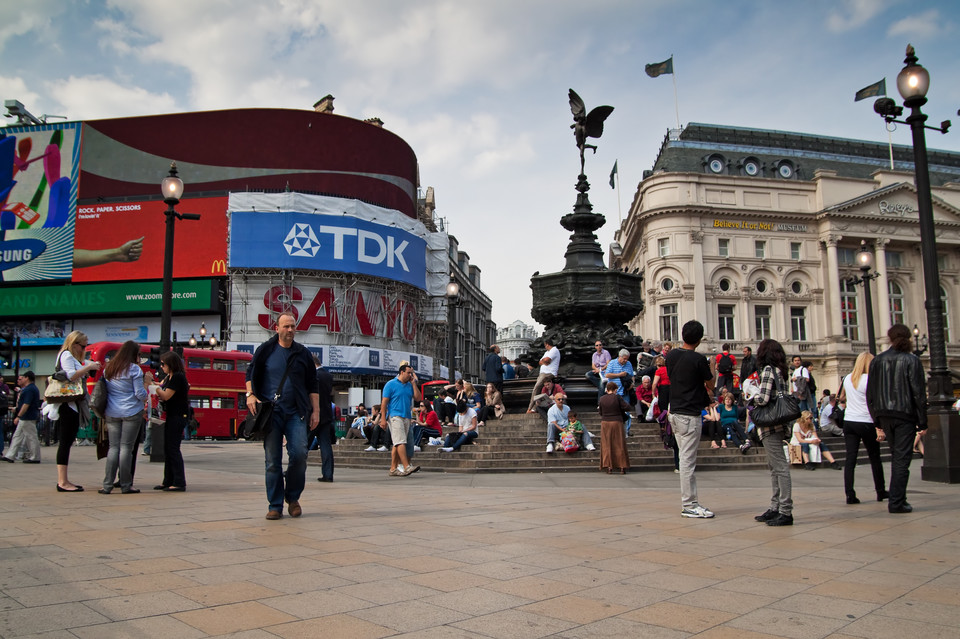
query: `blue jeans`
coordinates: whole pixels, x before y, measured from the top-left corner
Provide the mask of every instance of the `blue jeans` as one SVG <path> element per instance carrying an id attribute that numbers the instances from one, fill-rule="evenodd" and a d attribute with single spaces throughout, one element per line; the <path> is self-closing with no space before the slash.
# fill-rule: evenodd
<path id="1" fill-rule="evenodd" d="M 471 442 L 478 437 L 478 432 L 475 430 L 448 435 L 444 443 L 444 447 L 452 447 L 455 451 L 459 450 L 461 446 L 469 442 Z"/>
<path id="2" fill-rule="evenodd" d="M 408 433 L 406 448 L 408 459 L 412 459 L 414 454 L 414 446 L 419 446 L 421 440 L 424 434 L 433 437 L 440 437 L 442 433 L 432 428 L 427 427 L 426 425 L 414 422 Z"/>
<path id="3" fill-rule="evenodd" d="M 132 470 L 133 450 L 139 434 L 143 416 L 143 410 L 134 415 L 126 417 L 106 417 L 105 421 L 109 438 L 109 451 L 106 459 L 103 489 L 108 492 L 112 490 L 119 468 L 119 477 L 122 490 L 129 490 L 133 485 Z"/>
<path id="4" fill-rule="evenodd" d="M 548 443 L 552 443 L 556 444 L 558 442 L 560 435 L 560 430 L 550 422 L 548 425 L 547 438 Z M 591 435 L 586 427 L 583 428 L 581 440 L 584 447 L 589 446 L 593 444 Z"/>
<path id="5" fill-rule="evenodd" d="M 284 419 L 278 410 L 274 415 L 272 431 L 264 438 L 265 464 L 265 483 L 269 506 L 269 510 L 282 512 L 284 501 L 290 502 L 298 501 L 304 489 L 307 454 L 307 425 L 304 419 L 295 415 Z M 288 465 L 285 475 L 282 466 L 282 445 L 284 436 L 287 442 Z"/>

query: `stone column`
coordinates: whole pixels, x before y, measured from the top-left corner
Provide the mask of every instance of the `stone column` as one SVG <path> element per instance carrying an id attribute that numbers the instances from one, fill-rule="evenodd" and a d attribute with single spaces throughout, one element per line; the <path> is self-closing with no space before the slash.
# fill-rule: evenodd
<path id="1" fill-rule="evenodd" d="M 877 328 L 877 351 L 884 350 L 880 347 L 891 325 L 888 278 L 886 274 L 886 267 L 885 246 L 889 243 L 889 239 L 877 238 L 875 242 L 875 265 L 874 269 L 880 276 L 875 280 L 877 285 L 876 310 L 878 319 Z"/>
<path id="2" fill-rule="evenodd" d="M 841 310 L 839 267 L 837 247 L 838 242 L 842 239 L 841 235 L 831 234 L 824 237 L 821 241 L 826 245 L 827 257 L 827 271 L 824 278 L 824 286 L 827 291 L 828 301 L 826 305 L 829 331 L 828 338 L 839 339 L 843 334 Z"/>
<path id="3" fill-rule="evenodd" d="M 704 324 L 707 335 L 716 335 L 717 331 L 716 324 L 712 328 L 708 322 L 708 317 L 715 317 L 716 313 L 707 314 L 706 297 L 706 287 L 710 285 L 704 280 L 705 276 L 702 245 L 704 234 L 701 230 L 690 231 L 690 239 L 693 258 L 693 268 L 691 282 L 695 282 L 697 278 L 701 278 L 702 285 L 696 287 L 694 293 L 695 316 Z"/>

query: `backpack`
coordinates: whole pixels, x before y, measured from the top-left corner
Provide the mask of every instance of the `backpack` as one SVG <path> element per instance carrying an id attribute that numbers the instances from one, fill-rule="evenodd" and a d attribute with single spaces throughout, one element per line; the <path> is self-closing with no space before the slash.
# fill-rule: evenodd
<path id="1" fill-rule="evenodd" d="M 808 386 L 811 396 L 815 396 L 817 389 L 816 383 L 813 375 L 811 370 L 807 369 L 809 375 Z"/>
<path id="2" fill-rule="evenodd" d="M 793 393 L 794 397 L 801 401 L 806 400 L 810 393 L 810 384 L 812 380 L 812 375 L 809 379 L 801 374 L 791 378 L 796 389 Z M 809 376 L 809 371 L 807 368 L 807 372 Z"/>
<path id="3" fill-rule="evenodd" d="M 725 375 L 730 374 L 733 370 L 733 358 L 729 354 L 725 352 L 721 356 L 718 362 L 717 367 L 718 372 Z"/>

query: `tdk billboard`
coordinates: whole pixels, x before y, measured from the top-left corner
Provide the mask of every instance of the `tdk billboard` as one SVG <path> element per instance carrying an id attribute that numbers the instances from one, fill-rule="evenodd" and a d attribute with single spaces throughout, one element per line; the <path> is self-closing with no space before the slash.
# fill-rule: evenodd
<path id="1" fill-rule="evenodd" d="M 293 212 L 235 211 L 231 213 L 230 236 L 230 266 L 236 268 L 300 269 L 358 273 L 400 281 L 426 289 L 426 242 L 422 237 L 396 227 L 379 224 L 355 217 Z"/>

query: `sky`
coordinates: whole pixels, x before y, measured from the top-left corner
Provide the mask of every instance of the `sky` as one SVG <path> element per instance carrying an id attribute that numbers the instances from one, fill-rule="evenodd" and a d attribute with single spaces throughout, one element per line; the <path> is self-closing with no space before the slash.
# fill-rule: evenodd
<path id="1" fill-rule="evenodd" d="M 932 124 L 953 118 L 958 128 L 946 135 L 928 131 L 928 146 L 960 152 L 960 3 L 955 0 L 809 0 L 802 2 L 675 0 L 349 0 L 34 0 L 18 3 L 0 0 L 0 99 L 19 99 L 33 115 L 62 115 L 70 121 L 218 109 L 259 107 L 308 109 L 324 95 L 334 94 L 336 114 L 362 119 L 376 117 L 411 145 L 419 161 L 421 188 L 434 187 L 438 212 L 481 273 L 481 286 L 493 301 L 493 320 L 500 328 L 517 319 L 531 323 L 530 275 L 562 270 L 569 234 L 558 221 L 573 208 L 579 163 L 567 93 L 573 87 L 588 107 L 613 105 L 595 155 L 588 152 L 586 166 L 594 209 L 608 220 L 597 234 L 605 252 L 635 195 L 643 171 L 651 168 L 668 129 L 692 122 L 781 130 L 886 142 L 889 134 L 869 100 L 854 102 L 854 92 L 886 77 L 889 96 L 901 101 L 894 87 L 909 42 L 932 77 L 925 110 Z M 649 78 L 643 66 L 672 57 L 676 74 Z M 911 144 L 909 128 L 900 125 L 891 135 L 895 144 Z M 619 191 L 607 183 L 615 160 L 618 165 Z"/>

